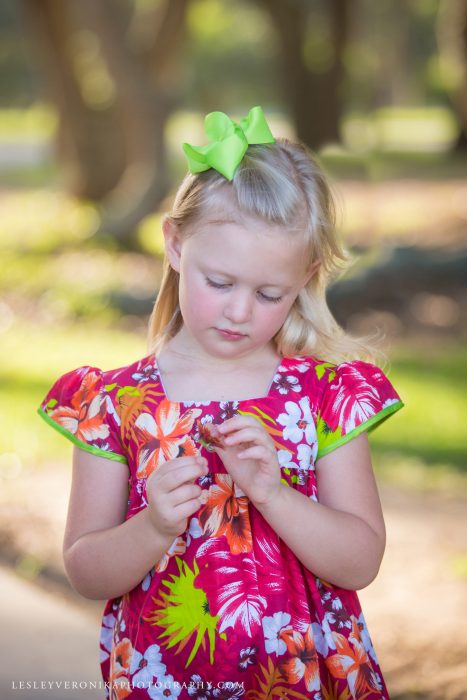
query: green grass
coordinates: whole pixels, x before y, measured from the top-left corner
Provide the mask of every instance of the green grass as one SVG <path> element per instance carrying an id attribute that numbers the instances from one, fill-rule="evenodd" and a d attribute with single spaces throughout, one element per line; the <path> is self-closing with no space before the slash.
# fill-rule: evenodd
<path id="1" fill-rule="evenodd" d="M 467 352 L 464 345 L 450 341 L 441 346 L 405 347 L 393 352 L 390 376 L 406 406 L 372 435 L 371 440 L 376 466 L 383 479 L 427 489 L 436 488 L 459 489 L 467 493 L 467 382 Z"/>

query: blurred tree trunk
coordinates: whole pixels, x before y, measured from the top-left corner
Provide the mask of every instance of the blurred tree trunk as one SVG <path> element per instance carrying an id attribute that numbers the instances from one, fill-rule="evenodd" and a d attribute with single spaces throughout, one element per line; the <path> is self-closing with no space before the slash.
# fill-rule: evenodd
<path id="1" fill-rule="evenodd" d="M 73 59 L 72 43 L 76 28 L 70 13 L 69 3 L 62 0 L 21 0 L 23 15 L 38 57 L 46 96 L 56 107 L 59 118 L 57 141 L 57 154 L 62 167 L 66 188 L 73 194 L 79 197 L 98 201 L 117 184 L 124 167 L 124 154 L 119 126 L 115 112 L 111 107 L 104 109 L 93 109 L 84 99 Z"/>
<path id="2" fill-rule="evenodd" d="M 324 4 L 327 10 L 331 32 L 332 57 L 329 68 L 323 72 L 313 72 L 304 59 L 304 48 L 310 28 L 309 16 L 311 3 L 298 0 L 258 0 L 270 14 L 280 41 L 281 50 L 282 80 L 286 104 L 290 105 L 292 116 L 296 126 L 298 137 L 312 148 L 316 148 L 328 142 L 340 141 L 340 121 L 342 113 L 343 52 L 346 44 L 349 21 L 349 0 L 330 0 Z"/>
<path id="3" fill-rule="evenodd" d="M 178 48 L 184 36 L 184 18 L 188 0 L 165 0 L 155 6 L 151 14 L 145 17 L 146 40 L 141 42 L 131 34 L 134 29 L 132 4 L 125 0 L 21 0 L 26 18 L 40 53 L 48 92 L 59 113 L 59 154 L 69 189 L 73 194 L 100 202 L 102 215 L 101 230 L 113 236 L 128 248 L 137 246 L 135 231 L 141 219 L 156 208 L 168 189 L 164 133 L 167 118 L 176 105 L 176 77 Z M 83 84 L 93 69 L 92 64 L 80 69 L 76 46 L 80 36 L 98 47 L 99 60 L 112 84 L 110 104 L 89 104 Z"/>
<path id="4" fill-rule="evenodd" d="M 460 121 L 462 129 L 456 145 L 457 150 L 467 150 L 467 0 L 440 0 L 437 31 L 438 43 L 442 67 L 446 74 L 447 88 L 453 104 Z"/>
<path id="5" fill-rule="evenodd" d="M 169 184 L 164 137 L 166 122 L 177 103 L 176 84 L 177 57 L 180 43 L 184 36 L 184 19 L 188 0 L 167 0 L 148 20 L 151 24 L 151 33 L 147 35 L 147 41 L 130 43 L 127 18 L 115 0 L 81 0 L 81 10 L 91 28 L 99 36 L 105 61 L 117 87 L 116 96 L 116 105 L 122 126 L 126 160 L 126 167 L 117 185 L 106 197 L 103 202 L 104 208 L 103 229 L 119 239 L 128 239 L 129 232 L 133 231 L 143 217 L 155 209 L 167 192 Z"/>

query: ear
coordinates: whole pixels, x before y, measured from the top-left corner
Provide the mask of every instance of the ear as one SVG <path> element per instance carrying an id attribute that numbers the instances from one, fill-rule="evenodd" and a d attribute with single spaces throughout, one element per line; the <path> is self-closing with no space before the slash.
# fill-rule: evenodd
<path id="1" fill-rule="evenodd" d="M 182 239 L 181 238 L 179 228 L 175 222 L 168 216 L 165 216 L 162 222 L 162 227 L 165 243 L 165 252 L 171 266 L 176 272 L 180 272 L 180 263 Z"/>
<path id="2" fill-rule="evenodd" d="M 318 260 L 311 264 L 308 268 L 305 275 L 304 281 L 304 285 L 305 287 L 308 283 L 317 272 L 319 269 L 321 265 L 321 261 Z"/>

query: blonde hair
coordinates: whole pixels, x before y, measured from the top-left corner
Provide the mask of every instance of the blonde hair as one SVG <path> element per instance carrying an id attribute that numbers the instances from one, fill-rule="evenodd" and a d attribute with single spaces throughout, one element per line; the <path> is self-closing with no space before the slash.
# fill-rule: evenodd
<path id="1" fill-rule="evenodd" d="M 217 209 L 225 218 L 225 192 L 229 195 L 233 210 L 226 216 L 230 219 L 243 216 L 254 217 L 285 227 L 293 235 L 302 232 L 307 252 L 307 264 L 320 261 L 319 268 L 299 293 L 283 325 L 273 339 L 278 353 L 283 356 L 313 356 L 321 360 L 338 364 L 349 359 L 373 359 L 375 352 L 368 338 L 355 338 L 344 331 L 334 318 L 326 302 L 326 289 L 330 281 L 348 266 L 350 259 L 338 240 L 336 233 L 334 200 L 329 185 L 319 164 L 307 147 L 284 138 L 278 138 L 274 144 L 250 145 L 231 182 L 212 169 L 196 175 L 187 174 L 176 193 L 172 211 L 167 215 L 177 226 L 182 236 L 193 235 L 194 224 Z M 179 331 L 183 324 L 178 297 L 179 274 L 174 271 L 165 256 L 161 286 L 149 321 L 148 336 L 148 350 L 155 353 Z"/>

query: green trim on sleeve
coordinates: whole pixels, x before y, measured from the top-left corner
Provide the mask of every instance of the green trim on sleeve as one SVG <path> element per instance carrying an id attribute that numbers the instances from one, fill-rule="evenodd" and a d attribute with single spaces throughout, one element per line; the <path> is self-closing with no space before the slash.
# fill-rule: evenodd
<path id="1" fill-rule="evenodd" d="M 127 464 L 127 460 L 124 456 L 114 452 L 104 450 L 88 444 L 81 440 L 75 436 L 54 420 L 39 406 L 37 413 L 52 427 L 73 443 L 78 447 L 94 455 L 107 458 L 111 460 Z"/>
<path id="2" fill-rule="evenodd" d="M 389 416 L 397 411 L 405 405 L 402 401 L 397 401 L 376 414 L 372 417 L 358 426 L 348 433 L 325 447 L 321 450 L 318 449 L 317 460 L 337 448 L 348 442 L 363 432 L 373 430 L 379 424 L 388 418 Z"/>

